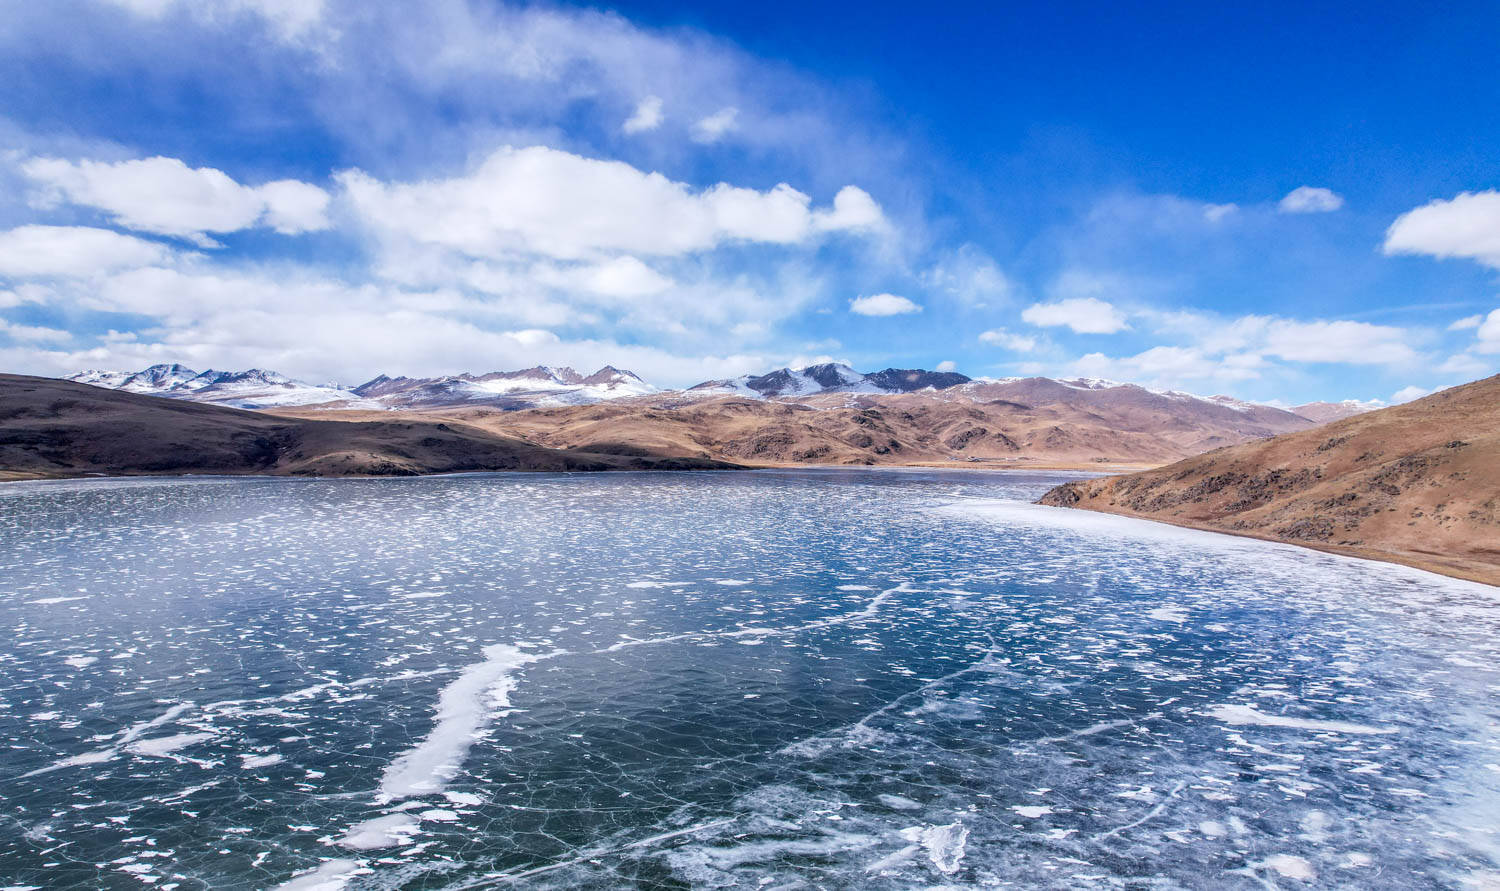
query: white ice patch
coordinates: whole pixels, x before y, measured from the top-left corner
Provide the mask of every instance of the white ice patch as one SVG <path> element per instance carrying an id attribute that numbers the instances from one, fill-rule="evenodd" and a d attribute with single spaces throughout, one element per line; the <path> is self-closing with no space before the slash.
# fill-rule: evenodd
<path id="1" fill-rule="evenodd" d="M 44 598 L 28 601 L 29 604 L 46 605 L 50 605 L 80 600 L 86 599 L 85 597 L 71 596 L 61 596 L 57 597 Z"/>
<path id="2" fill-rule="evenodd" d="M 137 754 L 149 756 L 164 756 L 203 741 L 213 738 L 215 734 L 207 732 L 178 734 L 170 736 L 139 740 L 129 745 L 129 751 Z"/>
<path id="3" fill-rule="evenodd" d="M 440 694 L 433 727 L 426 737 L 391 763 L 384 772 L 377 792 L 383 801 L 395 801 L 441 791 L 448 780 L 457 774 L 468 751 L 492 712 L 510 707 L 509 694 L 516 685 L 510 674 L 521 666 L 546 657 L 524 652 L 515 646 L 496 644 L 484 648 L 484 661 L 468 666 Z"/>
<path id="4" fill-rule="evenodd" d="M 913 827 L 901 831 L 901 836 L 910 841 L 918 842 L 926 849 L 929 859 L 940 872 L 948 876 L 957 872 L 964 857 L 969 830 L 960 821 L 950 824 L 939 826 Z"/>
<path id="5" fill-rule="evenodd" d="M 1284 877 L 1308 881 L 1316 880 L 1316 873 L 1307 859 L 1295 856 L 1282 854 L 1273 856 L 1255 865 L 1272 869 Z"/>
<path id="6" fill-rule="evenodd" d="M 248 770 L 255 769 L 280 763 L 284 758 L 279 754 L 253 755 L 241 754 L 241 767 Z"/>
<path id="7" fill-rule="evenodd" d="M 70 656 L 63 661 L 73 668 L 83 668 L 98 661 L 97 657 L 89 656 Z"/>
<path id="8" fill-rule="evenodd" d="M 898 810 L 913 810 L 918 809 L 922 806 L 917 802 L 906 797 L 892 794 L 880 794 L 877 799 L 887 807 Z"/>
<path id="9" fill-rule="evenodd" d="M 1033 806 L 1015 805 L 1010 809 L 1023 817 L 1034 819 L 1048 815 L 1052 813 L 1053 809 L 1047 806 Z"/>
<path id="10" fill-rule="evenodd" d="M 190 701 L 176 704 L 160 715 L 147 721 L 132 726 L 123 731 L 113 745 L 107 748 L 70 757 L 24 775 L 29 777 L 68 767 L 103 763 L 110 761 L 122 750 L 129 746 L 146 733 L 175 719 L 194 705 Z"/>
<path id="11" fill-rule="evenodd" d="M 1255 725 L 1354 734 L 1383 734 L 1396 732 L 1395 728 L 1385 728 L 1347 722 L 1315 720 L 1262 713 L 1249 705 L 1217 705 L 1201 714 L 1232 725 Z"/>
<path id="12" fill-rule="evenodd" d="M 296 875 L 287 882 L 277 887 L 276 891 L 337 891 L 345 886 L 359 866 L 356 861 L 345 859 L 336 859 L 325 862 L 313 870 Z"/>
<path id="13" fill-rule="evenodd" d="M 397 813 L 368 820 L 355 825 L 338 841 L 339 845 L 352 850 L 374 850 L 399 845 L 408 842 L 417 829 L 417 819 L 409 814 Z"/>
<path id="14" fill-rule="evenodd" d="M 1179 623 L 1185 622 L 1188 618 L 1188 614 L 1186 610 L 1180 608 L 1170 607 L 1159 607 L 1148 612 L 1147 616 L 1152 619 L 1160 621 Z"/>

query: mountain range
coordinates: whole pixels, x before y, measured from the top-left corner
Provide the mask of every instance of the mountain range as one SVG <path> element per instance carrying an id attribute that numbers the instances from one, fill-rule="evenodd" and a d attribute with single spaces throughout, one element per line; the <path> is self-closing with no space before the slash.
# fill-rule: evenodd
<path id="1" fill-rule="evenodd" d="M 1379 403 L 1317 402 L 1286 409 L 1229 398 L 1147 388 L 1102 379 L 972 378 L 955 372 L 889 368 L 866 374 L 840 363 L 825 363 L 797 369 L 782 368 L 764 374 L 704 382 L 682 390 L 661 390 L 629 371 L 607 366 L 586 376 L 568 367 L 537 366 L 522 370 L 417 378 L 381 375 L 351 388 L 336 383 L 310 384 L 263 368 L 238 372 L 196 371 L 178 364 L 159 364 L 137 372 L 83 371 L 65 379 L 110 389 L 251 409 L 302 407 L 332 410 L 420 410 L 480 406 L 512 411 L 627 400 L 673 406 L 689 402 L 733 397 L 804 402 L 823 409 L 838 404 L 820 396 L 888 396 L 922 393 L 937 399 L 982 402 L 1002 399 L 1026 404 L 1119 405 L 1143 400 L 1197 407 L 1210 404 L 1269 420 L 1274 427 L 1278 412 L 1293 414 L 1319 424 L 1379 407 Z"/>

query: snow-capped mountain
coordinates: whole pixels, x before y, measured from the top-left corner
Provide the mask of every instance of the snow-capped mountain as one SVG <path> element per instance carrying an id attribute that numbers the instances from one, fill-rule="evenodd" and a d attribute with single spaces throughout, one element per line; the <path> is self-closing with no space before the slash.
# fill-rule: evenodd
<path id="1" fill-rule="evenodd" d="M 380 408 L 378 404 L 366 403 L 355 394 L 336 385 L 313 385 L 267 370 L 255 369 L 239 372 L 204 371 L 200 373 L 179 364 L 158 364 L 138 372 L 86 371 L 71 376 L 67 379 L 104 388 L 251 409 L 335 404 L 339 407 L 356 408 Z"/>
<path id="2" fill-rule="evenodd" d="M 314 385 L 271 371 L 256 369 L 240 372 L 196 371 L 177 364 L 161 364 L 138 372 L 84 371 L 67 379 L 110 389 L 253 409 L 316 406 L 321 408 L 378 410 L 426 408 L 461 405 L 490 405 L 506 409 L 585 404 L 654 393 L 658 390 L 631 372 L 607 366 L 586 377 L 570 368 L 536 367 L 519 371 L 423 378 L 379 376 L 355 388 L 345 388 L 336 384 Z"/>
<path id="3" fill-rule="evenodd" d="M 358 397 L 375 400 L 389 408 L 416 408 L 468 404 L 489 404 L 504 408 L 525 408 L 585 404 L 656 393 L 658 389 L 631 372 L 607 365 L 587 377 L 568 367 L 537 366 L 528 369 L 479 375 L 466 374 L 429 378 L 390 377 L 381 375 L 353 389 Z"/>
<path id="4" fill-rule="evenodd" d="M 1319 423 L 1326 423 L 1385 407 L 1386 403 L 1380 400 L 1362 400 L 1350 399 L 1337 402 L 1316 402 L 1293 406 L 1290 411 Z"/>
<path id="5" fill-rule="evenodd" d="M 754 398 L 779 398 L 805 396 L 828 392 L 873 395 L 912 392 L 928 388 L 943 389 L 970 382 L 970 378 L 953 372 L 936 372 L 917 369 L 888 369 L 870 374 L 863 374 L 844 364 L 826 363 L 795 370 L 784 368 L 760 375 L 744 375 L 738 378 L 703 382 L 690 388 L 687 393 L 701 397 L 736 395 Z"/>

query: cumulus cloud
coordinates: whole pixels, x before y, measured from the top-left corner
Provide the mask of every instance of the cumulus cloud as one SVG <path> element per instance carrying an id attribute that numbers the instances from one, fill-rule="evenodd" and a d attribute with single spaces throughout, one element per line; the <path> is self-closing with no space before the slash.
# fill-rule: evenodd
<path id="1" fill-rule="evenodd" d="M 1303 185 L 1293 190 L 1280 200 L 1278 208 L 1281 212 L 1298 214 L 1330 212 L 1339 210 L 1344 204 L 1344 199 L 1330 189 Z"/>
<path id="2" fill-rule="evenodd" d="M 785 183 L 764 191 L 720 184 L 701 191 L 619 161 L 597 160 L 546 147 L 500 148 L 466 176 L 409 183 L 385 183 L 355 169 L 337 177 L 357 218 L 384 238 L 441 246 L 475 258 L 516 252 L 573 260 L 613 253 L 671 256 L 707 250 L 728 242 L 756 242 L 788 245 L 808 241 L 820 232 L 868 229 L 882 221 L 879 206 L 864 191 L 849 185 L 837 194 L 831 208 L 813 208 L 810 197 Z"/>
<path id="3" fill-rule="evenodd" d="M 1458 331 L 1479 328 L 1485 317 L 1483 314 L 1475 314 L 1455 321 L 1448 326 L 1447 330 L 1452 331 Z"/>
<path id="4" fill-rule="evenodd" d="M 1036 348 L 1038 341 L 1035 337 L 1012 333 L 1003 328 L 997 328 L 982 332 L 978 337 L 979 341 L 986 344 L 1002 347 L 1017 352 L 1030 352 Z"/>
<path id="5" fill-rule="evenodd" d="M 1443 258 L 1461 258 L 1475 260 L 1487 266 L 1500 269 L 1500 191 L 1491 190 L 1482 192 L 1464 192 L 1450 200 L 1436 200 L 1407 212 L 1398 217 L 1387 230 L 1384 245 L 1385 254 L 1420 254 Z"/>
<path id="6" fill-rule="evenodd" d="M 0 319 L 0 336 L 4 336 L 14 341 L 28 343 L 55 342 L 65 342 L 71 340 L 73 336 L 69 331 L 38 326 L 30 326 L 12 323 L 4 319 Z"/>
<path id="7" fill-rule="evenodd" d="M 627 367 L 660 385 L 678 386 L 765 369 L 785 357 L 760 353 L 676 349 L 663 345 L 632 344 L 610 337 L 570 337 L 545 326 L 512 324 L 510 313 L 451 291 L 416 291 L 388 285 L 356 285 L 298 270 L 169 269 L 150 267 L 113 273 L 85 284 L 62 281 L 51 284 L 37 302 L 58 308 L 139 314 L 153 317 L 154 325 L 133 334 L 80 339 L 80 345 L 61 348 L 35 344 L 0 351 L 3 367 L 61 375 L 87 367 L 136 368 L 162 361 L 178 361 L 196 367 L 269 367 L 293 375 L 357 382 L 382 371 L 419 374 L 511 369 L 535 364 L 614 365 Z M 19 335 L 37 343 L 51 337 L 44 332 L 27 330 Z"/>
<path id="8" fill-rule="evenodd" d="M 1414 345 L 1421 340 L 1422 332 L 1349 320 L 1303 320 L 1254 315 L 1226 318 L 1194 311 L 1142 312 L 1138 315 L 1154 327 L 1155 332 L 1183 342 L 1159 345 L 1133 355 L 1116 357 L 1094 352 L 1076 361 L 1069 370 L 1076 374 L 1142 382 L 1158 386 L 1181 386 L 1205 380 L 1225 384 L 1261 378 L 1286 367 L 1283 363 L 1316 363 L 1409 368 L 1423 357 Z"/>
<path id="9" fill-rule="evenodd" d="M 935 370 L 939 372 L 955 372 L 957 368 L 956 362 L 949 360 L 945 360 L 940 362 L 935 366 Z"/>
<path id="10" fill-rule="evenodd" d="M 1141 382 L 1158 385 L 1175 385 L 1183 381 L 1209 380 L 1220 382 L 1235 382 L 1259 377 L 1266 360 L 1258 354 L 1250 353 L 1218 355 L 1198 347 L 1161 345 L 1131 356 L 1115 358 L 1098 352 L 1085 355 L 1073 363 L 1071 371 L 1081 376 Z"/>
<path id="11" fill-rule="evenodd" d="M 696 122 L 692 129 L 692 136 L 695 141 L 706 144 L 719 141 L 738 126 L 739 109 L 734 107 L 726 107 Z"/>
<path id="12" fill-rule="evenodd" d="M 192 168 L 177 158 L 154 157 L 121 162 L 75 161 L 53 158 L 32 158 L 21 164 L 21 171 L 40 187 L 37 203 L 44 207 L 64 203 L 99 209 L 121 226 L 140 231 L 184 238 L 206 247 L 216 245 L 210 236 L 264 225 L 287 235 L 328 228 L 328 194 L 315 185 L 286 179 L 256 187 L 244 186 L 216 168 Z"/>
<path id="13" fill-rule="evenodd" d="M 865 316 L 882 317 L 922 312 L 922 307 L 907 298 L 889 293 L 878 294 L 851 299 L 849 303 L 851 312 Z"/>
<path id="14" fill-rule="evenodd" d="M 28 225 L 0 233 L 0 277 L 16 279 L 65 277 L 70 278 L 88 277 L 104 272 L 162 263 L 173 253 L 163 245 L 109 230 L 87 227 Z"/>
<path id="15" fill-rule="evenodd" d="M 1492 311 L 1476 326 L 1477 350 L 1483 353 L 1500 353 L 1500 308 Z"/>
<path id="16" fill-rule="evenodd" d="M 626 120 L 622 126 L 623 133 L 632 134 L 653 130 L 660 126 L 664 119 L 663 110 L 663 101 L 660 97 L 653 95 L 641 100 L 631 117 Z"/>
<path id="17" fill-rule="evenodd" d="M 1087 334 L 1109 334 L 1118 332 L 1129 327 L 1124 314 L 1110 303 L 1093 297 L 1079 297 L 1066 299 L 1050 303 L 1036 303 L 1024 310 L 1021 315 L 1024 321 L 1040 327 L 1067 327 L 1076 333 Z"/>
<path id="18" fill-rule="evenodd" d="M 1410 335 L 1402 328 L 1346 320 L 1326 321 L 1301 321 L 1247 316 L 1241 322 L 1247 333 L 1257 338 L 1262 352 L 1290 361 L 1376 365 L 1410 362 L 1417 358 L 1417 353 L 1407 342 Z"/>

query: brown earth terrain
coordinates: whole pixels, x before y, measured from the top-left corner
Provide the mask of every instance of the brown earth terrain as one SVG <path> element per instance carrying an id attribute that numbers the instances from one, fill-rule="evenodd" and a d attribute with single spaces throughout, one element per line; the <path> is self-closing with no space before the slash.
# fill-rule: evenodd
<path id="1" fill-rule="evenodd" d="M 513 470 L 542 471 L 669 470 L 730 468 L 734 465 L 693 457 L 609 453 L 543 447 L 472 426 L 425 417 L 385 415 L 374 421 L 293 418 L 99 388 L 56 379 L 0 374 L 0 480 L 130 474 L 254 474 L 324 476 L 385 476 L 451 472 Z"/>
<path id="2" fill-rule="evenodd" d="M 577 406 L 508 411 L 487 407 L 442 407 L 399 415 L 446 419 L 549 448 L 566 448 L 620 455 L 667 455 L 721 460 L 744 464 L 923 465 L 1111 469 L 1160 465 L 1219 446 L 1312 427 L 1313 421 L 1269 407 L 1231 408 L 1195 399 L 1175 399 L 1130 386 L 1107 392 L 1081 391 L 1042 379 L 892 395 L 820 394 L 793 399 L 761 400 L 739 397 L 692 399 L 673 394 Z M 291 417 L 327 417 L 319 410 L 278 410 Z M 389 412 L 339 412 L 365 419 L 392 418 Z"/>
<path id="3" fill-rule="evenodd" d="M 1312 430 L 1220 449 L 1161 468 L 1128 475 L 1068 483 L 1049 492 L 1040 503 L 1135 516 L 1193 527 L 1247 535 L 1406 564 L 1500 586 L 1500 375 L 1441 392 L 1407 404 L 1358 415 Z"/>

